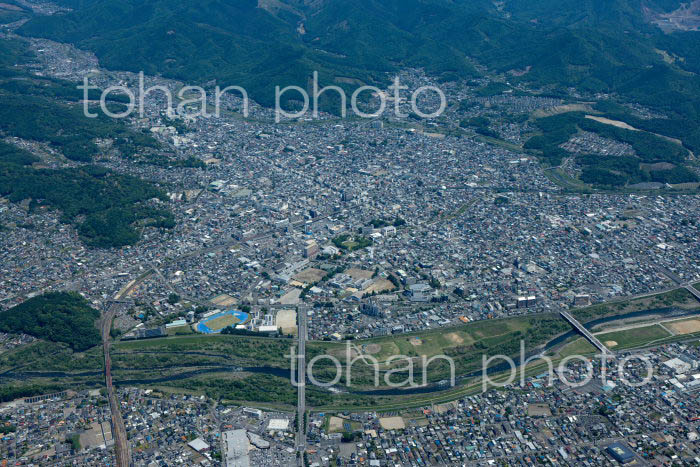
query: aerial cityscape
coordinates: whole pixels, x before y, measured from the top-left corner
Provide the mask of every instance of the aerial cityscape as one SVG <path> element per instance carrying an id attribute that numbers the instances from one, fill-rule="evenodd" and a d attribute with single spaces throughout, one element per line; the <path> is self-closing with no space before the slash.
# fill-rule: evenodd
<path id="1" fill-rule="evenodd" d="M 512 466 L 700 465 L 700 1 L 654 0 L 506 1 L 390 0 L 3 0 L 0 4 L 0 461 L 2 466 Z"/>

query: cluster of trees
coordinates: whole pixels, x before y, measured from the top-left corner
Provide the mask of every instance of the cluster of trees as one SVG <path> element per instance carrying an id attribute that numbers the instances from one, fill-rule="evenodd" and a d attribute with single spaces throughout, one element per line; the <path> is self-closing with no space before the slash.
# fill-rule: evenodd
<path id="1" fill-rule="evenodd" d="M 494 200 L 494 204 L 497 206 L 504 206 L 509 204 L 511 200 L 507 197 L 503 196 L 497 196 Z"/>
<path id="2" fill-rule="evenodd" d="M 332 239 L 332 243 L 338 248 L 343 250 L 352 251 L 359 250 L 370 246 L 373 242 L 371 238 L 362 236 L 351 237 L 349 234 L 342 234 Z"/>
<path id="3" fill-rule="evenodd" d="M 650 174 L 651 181 L 656 182 L 672 184 L 676 184 L 700 181 L 700 179 L 696 173 L 684 166 L 677 166 L 668 170 L 651 171 Z"/>
<path id="4" fill-rule="evenodd" d="M 4 424 L 0 424 L 0 435 L 3 435 L 16 432 L 16 426 L 11 424 L 3 423 Z"/>
<path id="5" fill-rule="evenodd" d="M 540 157 L 546 163 L 553 166 L 560 165 L 563 158 L 567 156 L 567 152 L 559 147 L 578 131 L 577 123 L 585 116 L 580 113 L 572 112 L 539 119 L 535 123 L 542 133 L 541 135 L 534 136 L 524 143 L 524 149 L 540 151 Z"/>
<path id="6" fill-rule="evenodd" d="M 263 333 L 252 331 L 245 329 L 237 329 L 233 326 L 228 326 L 221 331 L 221 334 L 225 335 L 248 336 L 254 337 L 273 338 L 278 337 L 269 333 Z M 278 335 L 283 335 L 280 331 Z"/>
<path id="7" fill-rule="evenodd" d="M 10 333 L 24 333 L 41 339 L 68 344 L 75 351 L 84 351 L 100 343 L 101 339 L 96 323 L 100 313 L 91 307 L 88 302 L 77 293 L 69 292 L 52 292 L 28 300 L 0 314 L 0 331 Z"/>
<path id="8" fill-rule="evenodd" d="M 80 106 L 70 107 L 58 103 L 46 97 L 27 94 L 12 94 L 0 88 L 0 130 L 7 134 L 30 140 L 47 142 L 69 159 L 82 162 L 90 162 L 100 150 L 94 142 L 95 138 L 112 138 L 115 142 L 115 146 L 128 156 L 133 155 L 138 147 L 157 147 L 157 142 L 149 135 L 128 129 L 122 122 L 106 117 L 100 113 L 98 118 L 90 119 L 85 117 Z M 31 92 L 31 88 L 25 90 Z"/>
<path id="9" fill-rule="evenodd" d="M 480 97 L 487 97 L 499 95 L 506 91 L 512 89 L 504 83 L 496 82 L 492 82 L 487 85 L 480 88 L 475 91 L 475 94 Z"/>
<path id="10" fill-rule="evenodd" d="M 389 72 L 406 67 L 420 67 L 443 82 L 476 77 L 480 74 L 470 63 L 469 56 L 495 71 L 523 70 L 509 77 L 508 84 L 530 83 L 552 95 L 566 95 L 570 86 L 592 93 L 610 93 L 673 113 L 673 119 L 692 130 L 684 135 L 700 144 L 700 129 L 691 127 L 700 115 L 700 60 L 695 52 L 700 43 L 692 34 L 666 34 L 649 22 L 638 2 L 611 0 L 603 5 L 600 0 L 577 2 L 512 0 L 506 3 L 507 16 L 487 0 L 465 2 L 406 0 L 401 3 L 376 0 L 337 0 L 322 2 L 281 1 L 283 7 L 257 8 L 256 2 L 208 2 L 203 5 L 187 0 L 152 0 L 146 8 L 128 0 L 98 0 L 87 2 L 70 1 L 75 10 L 65 14 L 34 17 L 20 28 L 19 33 L 73 43 L 95 52 L 106 67 L 157 74 L 182 79 L 238 84 L 246 88 L 253 99 L 268 106 L 274 104 L 274 86 L 294 84 L 305 87 L 312 72 L 318 69 L 322 85 L 334 83 L 350 90 L 362 84 L 379 84 Z M 493 83 L 478 89 L 477 95 L 487 96 L 499 94 L 510 88 L 506 83 Z M 678 6 L 677 0 L 647 0 L 651 10 L 667 11 Z M 337 112 L 337 93 L 324 93 L 321 100 Z M 657 49 L 685 59 L 666 64 Z M 282 98 L 290 105 L 298 97 L 289 93 Z M 297 28 L 302 20 L 306 34 L 299 34 Z"/>
<path id="11" fill-rule="evenodd" d="M 31 210 L 43 205 L 62 211 L 62 222 L 76 224 L 79 234 L 86 244 L 97 247 L 118 247 L 136 243 L 140 236 L 133 226 L 137 221 L 145 225 L 168 229 L 174 227 L 175 223 L 173 214 L 165 209 L 145 204 L 152 199 L 167 200 L 166 194 L 152 184 L 131 176 L 117 174 L 105 168 L 94 166 L 65 169 L 36 169 L 6 162 L 0 155 L 0 196 L 7 196 L 12 203 L 29 199 Z M 78 217 L 84 216 L 80 223 Z"/>
<path id="12" fill-rule="evenodd" d="M 581 155 L 576 158 L 577 163 L 583 167 L 581 181 L 593 185 L 620 187 L 625 185 L 646 182 L 656 182 L 674 184 L 698 181 L 698 176 L 691 170 L 683 166 L 676 166 L 670 169 L 658 170 L 643 169 L 638 158 L 631 156 L 605 157 L 593 155 Z"/>
<path id="13" fill-rule="evenodd" d="M 83 115 L 82 105 L 67 105 L 62 102 L 76 103 L 83 98 L 83 92 L 76 88 L 75 83 L 53 78 L 35 76 L 13 65 L 20 63 L 26 63 L 34 58 L 25 41 L 2 39 L 0 43 L 0 55 L 5 59 L 0 59 L 0 132 L 25 139 L 46 142 L 69 159 L 82 162 L 89 162 L 100 151 L 93 141 L 97 138 L 112 139 L 116 148 L 125 156 L 131 156 L 139 149 L 154 149 L 159 147 L 158 143 L 150 134 L 132 130 L 121 121 L 109 118 L 98 111 L 98 117 L 93 119 Z M 108 106 L 117 112 L 127 100 L 126 96 L 110 93 Z M 96 88 L 87 95 L 91 99 L 98 100 L 102 92 Z"/>
<path id="14" fill-rule="evenodd" d="M 297 399 L 296 390 L 288 381 L 282 378 L 256 374 L 242 378 L 233 379 L 225 378 L 200 378 L 174 382 L 179 387 L 204 392 L 208 396 L 216 400 L 271 402 L 282 404 L 294 405 Z"/>
<path id="15" fill-rule="evenodd" d="M 27 151 L 19 148 L 17 146 L 0 141 L 0 163 L 5 163 L 26 166 L 39 161 L 39 158 Z"/>
<path id="16" fill-rule="evenodd" d="M 634 114 L 626 107 L 616 102 L 610 101 L 600 101 L 595 106 L 596 110 L 603 112 L 609 118 L 616 120 L 624 121 L 636 128 L 650 132 L 659 134 L 681 140 L 685 147 L 693 151 L 700 151 L 700 129 L 697 124 L 697 120 L 676 113 L 667 108 L 664 109 L 664 113 L 669 114 L 668 118 L 655 117 L 651 118 L 642 118 Z M 665 104 L 660 106 L 664 108 Z M 682 103 L 679 107 L 683 107 Z"/>
<path id="17" fill-rule="evenodd" d="M 468 118 L 460 120 L 460 127 L 465 128 L 472 127 L 479 134 L 486 136 L 497 138 L 499 137 L 499 134 L 493 130 L 490 129 L 489 126 L 491 122 L 487 117 L 483 116 L 479 116 L 477 117 Z"/>
<path id="18" fill-rule="evenodd" d="M 82 239 L 88 245 L 98 247 L 118 247 L 138 242 L 139 234 L 132 225 L 172 228 L 175 224 L 173 214 L 146 202 L 151 199 L 167 200 L 165 194 L 152 184 L 134 177 L 119 175 L 101 167 L 91 166 L 69 169 L 37 169 L 30 166 L 40 159 L 34 155 L 9 143 L 0 142 L 0 196 L 7 196 L 13 203 L 31 199 L 30 210 L 45 206 L 62 211 L 62 221 L 75 224 Z M 68 158 L 82 162 L 90 162 L 99 150 L 94 140 L 110 138 L 122 155 L 128 157 L 145 148 L 151 150 L 158 147 L 157 141 L 147 134 L 131 130 L 120 121 L 102 117 L 90 119 L 83 116 L 81 107 L 62 104 L 58 100 L 78 101 L 82 96 L 72 83 L 54 79 L 37 77 L 17 70 L 14 64 L 25 62 L 31 58 L 25 42 L 0 39 L 0 132 L 25 139 L 46 142 Z M 191 161 L 183 164 L 199 166 Z"/>
<path id="19" fill-rule="evenodd" d="M 603 169 L 595 167 L 587 167 L 583 169 L 580 177 L 582 181 L 591 185 L 602 186 L 620 187 L 625 185 L 629 179 L 622 175 Z"/>
<path id="20" fill-rule="evenodd" d="M 582 130 L 593 132 L 603 137 L 623 142 L 631 145 L 640 159 L 644 162 L 668 162 L 678 164 L 682 163 L 688 157 L 688 151 L 682 146 L 645 131 L 634 131 L 614 126 L 601 123 L 591 119 L 584 118 L 579 120 L 578 125 Z"/>
<path id="21" fill-rule="evenodd" d="M 688 151 L 680 145 L 645 131 L 634 131 L 605 124 L 585 118 L 585 114 L 578 112 L 571 112 L 539 119 L 535 123 L 543 133 L 533 137 L 525 143 L 525 148 L 538 151 L 545 162 L 555 166 L 561 164 L 561 160 L 570 154 L 558 147 L 580 130 L 591 131 L 603 137 L 630 144 L 635 151 L 635 156 L 620 156 L 614 157 L 586 154 L 577 156 L 576 161 L 583 169 L 580 179 L 585 183 L 598 186 L 617 187 L 643 182 L 683 183 L 699 181 L 698 175 L 683 165 L 688 155 Z M 651 170 L 643 165 L 660 162 L 672 164 L 672 168 L 664 170 Z"/>
<path id="22" fill-rule="evenodd" d="M 17 385 L 3 384 L 0 388 L 0 402 L 6 402 L 22 398 L 31 397 L 44 394 L 49 394 L 62 391 L 66 389 L 65 387 L 58 385 L 40 385 L 36 384 L 24 385 Z"/>

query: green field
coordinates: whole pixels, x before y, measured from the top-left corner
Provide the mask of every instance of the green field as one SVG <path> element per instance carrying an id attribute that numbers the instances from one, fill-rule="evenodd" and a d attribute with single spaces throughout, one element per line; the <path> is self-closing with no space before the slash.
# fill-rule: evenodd
<path id="1" fill-rule="evenodd" d="M 188 325 L 189 326 L 183 326 L 167 329 L 168 336 L 178 336 L 194 334 L 192 327 Z"/>
<path id="2" fill-rule="evenodd" d="M 289 351 L 296 346 L 296 340 L 242 336 L 189 334 L 149 340 L 115 342 L 112 347 L 113 375 L 116 385 L 138 385 L 174 392 L 206 395 L 222 402 L 245 403 L 267 407 L 292 407 L 296 400 L 287 376 L 290 366 Z M 444 354 L 454 359 L 457 376 L 481 372 L 482 355 L 518 355 L 522 339 L 528 352 L 572 328 L 562 319 L 555 313 L 474 322 L 448 328 L 348 342 L 366 356 L 376 358 L 379 363 L 380 389 L 385 386 L 385 376 L 392 370 L 392 382 L 406 381 L 405 360 L 387 362 L 393 355 L 405 355 L 414 365 L 415 380 L 422 381 L 422 358 Z M 75 352 L 66 344 L 40 341 L 0 354 L 0 396 L 8 399 L 63 389 L 100 388 L 104 383 L 102 348 L 98 346 L 83 352 Z M 462 386 L 432 394 L 377 396 L 352 393 L 334 394 L 314 388 L 307 389 L 308 405 L 320 410 L 369 410 L 414 407 L 453 400 L 480 391 L 479 377 L 475 376 L 462 381 Z M 699 304 L 688 301 L 686 294 L 675 291 L 656 296 L 589 307 L 572 312 L 584 322 L 601 316 L 669 305 L 696 308 Z M 599 336 L 603 342 L 614 339 L 618 344 L 613 350 L 634 348 L 660 340 L 667 342 L 692 339 L 697 335 L 672 336 L 657 324 L 623 331 L 608 331 Z M 339 384 L 345 384 L 346 342 L 311 341 L 307 345 L 307 360 L 324 353 L 337 357 L 343 367 L 343 375 Z M 352 366 L 352 390 L 373 390 L 374 368 L 370 366 L 371 360 L 356 359 Z M 575 338 L 553 355 L 555 361 L 573 354 L 591 355 L 597 352 L 583 338 Z M 427 369 L 427 382 L 441 381 L 449 376 L 449 368 L 443 360 L 435 360 Z M 334 379 L 336 368 L 326 359 L 314 364 L 314 375 L 321 381 Z M 248 367 L 264 367 L 282 372 L 255 373 L 239 370 Z M 535 365 L 527 369 L 528 374 L 544 370 Z M 358 355 L 353 351 L 351 359 Z"/>
<path id="3" fill-rule="evenodd" d="M 619 331 L 614 331 L 595 334 L 598 339 L 612 350 L 623 350 L 646 345 L 666 338 L 671 337 L 671 333 L 658 324 Z M 616 342 L 618 345 L 612 345 L 612 342 Z"/>
<path id="4" fill-rule="evenodd" d="M 480 343 L 479 348 L 487 348 L 497 343 L 500 337 L 509 336 L 527 331 L 537 320 L 521 318 L 475 322 L 461 326 L 407 334 L 362 340 L 351 344 L 362 350 L 364 354 L 373 356 L 381 363 L 385 363 L 391 356 L 404 355 L 411 357 L 419 357 L 424 355 L 429 357 L 450 351 L 455 352 L 469 348 L 478 348 L 475 344 Z M 331 355 L 345 356 L 346 350 L 345 344 L 331 343 L 314 343 L 313 346 L 318 346 Z M 546 316 L 545 321 L 551 323 L 551 316 Z"/>
<path id="5" fill-rule="evenodd" d="M 578 321 L 585 323 L 600 318 L 640 311 L 654 309 L 661 309 L 675 307 L 689 310 L 700 309 L 700 303 L 686 289 L 680 288 L 671 291 L 642 298 L 632 299 L 623 299 L 573 310 L 570 312 Z"/>
<path id="6" fill-rule="evenodd" d="M 598 353 L 599 351 L 583 337 L 580 337 L 562 347 L 556 354 L 556 355 L 562 358 L 574 355 L 590 355 Z"/>
<path id="7" fill-rule="evenodd" d="M 210 329 L 216 331 L 223 329 L 230 326 L 239 324 L 241 321 L 231 314 L 229 314 L 207 321 L 206 326 Z"/>

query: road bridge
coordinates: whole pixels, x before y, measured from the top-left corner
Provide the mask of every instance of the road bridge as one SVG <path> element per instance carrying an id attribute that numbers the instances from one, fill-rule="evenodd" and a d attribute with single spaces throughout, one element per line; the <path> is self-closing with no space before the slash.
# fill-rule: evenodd
<path id="1" fill-rule="evenodd" d="M 700 291 L 699 291 L 691 284 L 689 284 L 683 287 L 693 295 L 696 299 L 700 301 Z"/>
<path id="2" fill-rule="evenodd" d="M 568 312 L 561 310 L 560 315 L 568 322 L 591 343 L 595 347 L 601 352 L 606 355 L 613 353 L 596 338 L 596 337 Z"/>

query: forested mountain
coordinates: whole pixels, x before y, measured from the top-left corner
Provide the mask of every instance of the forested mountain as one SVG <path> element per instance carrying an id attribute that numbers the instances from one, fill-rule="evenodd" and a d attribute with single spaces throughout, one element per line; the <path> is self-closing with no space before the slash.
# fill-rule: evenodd
<path id="1" fill-rule="evenodd" d="M 679 0 L 509 0 L 499 9 L 489 0 L 324 0 L 310 1 L 288 0 L 63 0 L 64 4 L 76 9 L 70 13 L 32 19 L 22 30 L 25 34 L 72 42 L 95 51 L 106 66 L 161 73 L 189 79 L 214 78 L 248 84 L 253 80 L 252 74 L 284 84 L 285 80 L 304 80 L 312 68 L 327 72 L 331 76 L 345 76 L 368 80 L 374 72 L 394 69 L 398 66 L 421 66 L 437 73 L 455 71 L 462 74 L 474 71 L 464 58 L 473 57 L 488 66 L 513 67 L 532 66 L 537 79 L 550 72 L 558 81 L 569 67 L 587 63 L 598 53 L 601 67 L 620 65 L 637 67 L 663 61 L 651 46 L 660 31 L 646 20 L 644 10 L 666 11 L 678 6 Z M 594 76 L 601 72 L 594 65 L 590 71 L 580 70 L 609 85 L 616 84 L 608 76 Z M 564 47 L 551 48 L 553 43 Z"/>
<path id="2" fill-rule="evenodd" d="M 75 168 L 60 168 L 52 169 L 36 167 L 40 159 L 29 152 L 0 139 L 0 197 L 5 197 L 14 202 L 29 201 L 28 209 L 33 210 L 44 206 L 61 211 L 61 221 L 75 225 L 82 240 L 88 245 L 98 247 L 119 247 L 136 243 L 141 236 L 136 226 L 174 227 L 174 217 L 161 202 L 167 200 L 165 194 L 153 184 L 137 178 L 118 174 L 99 166 L 85 165 Z M 72 83 L 33 75 L 14 65 L 24 63 L 32 58 L 25 43 L 17 40 L 0 40 L 0 137 L 9 136 L 45 143 L 69 160 L 89 164 L 101 151 L 94 142 L 99 139 L 108 139 L 123 158 L 132 158 L 138 153 L 153 151 L 159 144 L 149 135 L 131 129 L 122 121 L 102 117 L 91 119 L 84 116 L 78 102 L 82 95 Z"/>
<path id="3" fill-rule="evenodd" d="M 313 71 L 319 71 L 322 83 L 350 87 L 387 80 L 386 72 L 405 67 L 420 67 L 446 81 L 476 76 L 475 62 L 497 72 L 509 72 L 512 83 L 521 81 L 554 93 L 573 87 L 588 92 L 616 93 L 646 105 L 661 108 L 686 129 L 700 118 L 700 40 L 698 32 L 660 30 L 658 18 L 680 7 L 682 0 L 506 0 L 498 3 L 487 0 L 58 0 L 73 11 L 32 19 L 20 29 L 20 33 L 72 43 L 95 52 L 107 68 L 149 72 L 191 81 L 242 85 L 260 103 L 272 105 L 275 85 L 306 85 Z M 700 133 L 685 136 L 693 147 L 700 147 Z"/>
<path id="4" fill-rule="evenodd" d="M 25 333 L 35 337 L 54 342 L 61 342 L 67 344 L 75 351 L 84 351 L 100 343 L 100 336 L 96 323 L 100 313 L 96 310 L 79 294 L 70 292 L 53 292 L 32 298 L 8 310 L 0 312 L 0 331 L 12 333 Z"/>

